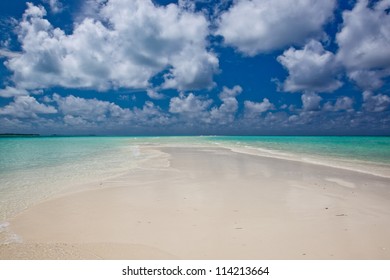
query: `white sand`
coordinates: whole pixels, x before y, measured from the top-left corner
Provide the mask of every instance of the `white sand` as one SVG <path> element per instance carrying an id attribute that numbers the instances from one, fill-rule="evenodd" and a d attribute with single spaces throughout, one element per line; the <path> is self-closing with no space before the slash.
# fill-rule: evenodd
<path id="1" fill-rule="evenodd" d="M 10 220 L 9 230 L 21 238 L 22 242 L 0 246 L 0 259 L 208 259 L 390 259 L 390 179 L 341 169 L 294 161 L 237 153 L 221 148 L 180 148 L 154 147 L 164 152 L 158 160 L 145 162 L 143 166 L 117 178 L 101 182 L 93 189 L 50 199 L 28 209 Z"/>

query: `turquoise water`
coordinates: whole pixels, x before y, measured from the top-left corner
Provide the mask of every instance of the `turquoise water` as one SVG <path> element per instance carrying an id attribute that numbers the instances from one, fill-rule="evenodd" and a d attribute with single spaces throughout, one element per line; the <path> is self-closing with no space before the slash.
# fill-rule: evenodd
<path id="1" fill-rule="evenodd" d="M 271 151 L 301 155 L 308 155 L 339 159 L 354 160 L 382 164 L 390 164 L 390 137 L 341 137 L 329 136 L 325 137 L 299 136 L 210 136 L 206 137 L 66 137 L 0 138 L 0 176 L 12 172 L 68 166 L 67 164 L 80 164 L 84 162 L 88 165 L 80 168 L 87 169 L 91 167 L 97 168 L 96 164 L 100 162 L 107 169 L 123 164 L 123 157 L 127 155 L 122 153 L 124 149 L 146 143 L 168 145 L 212 145 L 216 143 L 229 146 L 229 145 L 267 149 Z M 132 154 L 128 153 L 126 158 L 130 159 Z M 114 155 L 120 155 L 120 158 L 115 158 Z"/>
<path id="2" fill-rule="evenodd" d="M 332 136 L 255 136 L 234 136 L 224 137 L 219 136 L 208 138 L 221 143 L 229 144 L 233 144 L 244 146 L 250 146 L 256 148 L 261 148 L 284 153 L 292 153 L 297 155 L 316 156 L 338 159 L 351 160 L 381 164 L 390 164 L 390 137 Z"/>
<path id="3" fill-rule="evenodd" d="M 114 153 L 129 143 L 127 139 L 120 137 L 25 137 L 17 137 L 13 138 L 0 138 L 0 174 L 5 172 L 47 167 L 60 166 L 67 162 L 76 162 L 79 160 L 92 160 L 102 153 Z"/>
<path id="4" fill-rule="evenodd" d="M 0 138 L 0 233 L 1 231 L 1 221 L 6 219 L 35 203 L 51 196 L 69 191 L 77 191 L 79 186 L 116 176 L 136 166 L 136 162 L 141 158 L 137 146 L 131 145 L 128 138 L 116 137 L 44 137 L 22 138 L 16 137 L 14 138 Z"/>

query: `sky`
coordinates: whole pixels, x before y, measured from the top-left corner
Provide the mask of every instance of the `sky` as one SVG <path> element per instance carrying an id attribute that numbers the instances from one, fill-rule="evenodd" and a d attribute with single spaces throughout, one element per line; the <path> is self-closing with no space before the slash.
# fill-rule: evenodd
<path id="1" fill-rule="evenodd" d="M 7 0 L 0 3 L 0 133 L 26 133 L 78 135 L 94 134 L 99 135 L 390 135 L 390 0 L 194 0 Z"/>

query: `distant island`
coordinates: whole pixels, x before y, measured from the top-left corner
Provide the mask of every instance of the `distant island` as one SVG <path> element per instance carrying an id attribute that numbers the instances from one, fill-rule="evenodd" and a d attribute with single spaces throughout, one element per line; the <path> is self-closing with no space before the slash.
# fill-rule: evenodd
<path id="1" fill-rule="evenodd" d="M 0 137 L 38 137 L 41 135 L 37 134 L 24 134 L 8 133 L 2 133 L 1 132 Z"/>
<path id="2" fill-rule="evenodd" d="M 11 137 L 94 137 L 99 135 L 93 134 L 78 135 L 52 134 L 48 135 L 44 134 L 43 135 L 39 134 L 31 134 L 13 133 L 0 133 L 0 138 Z"/>

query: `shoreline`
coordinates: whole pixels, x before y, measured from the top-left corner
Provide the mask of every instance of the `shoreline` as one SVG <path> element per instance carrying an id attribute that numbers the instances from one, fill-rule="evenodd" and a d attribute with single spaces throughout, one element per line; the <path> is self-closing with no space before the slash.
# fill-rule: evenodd
<path id="1" fill-rule="evenodd" d="M 317 156 L 302 155 L 295 153 L 285 154 L 276 152 L 272 150 L 264 148 L 257 148 L 249 146 L 237 147 L 221 146 L 221 147 L 229 149 L 233 152 L 246 154 L 256 156 L 299 162 L 333 168 L 336 168 L 365 174 L 390 179 L 390 166 L 388 165 L 367 161 L 365 162 L 356 160 L 330 157 L 326 159 L 324 156 L 316 155 Z M 371 171 L 364 168 L 368 166 L 371 167 Z"/>
<path id="2" fill-rule="evenodd" d="M 327 156 L 324 154 L 317 154 L 303 153 L 296 151 L 279 150 L 274 148 L 252 145 L 245 143 L 224 142 L 218 139 L 214 140 L 209 139 L 217 136 L 198 136 L 195 138 L 204 139 L 208 139 L 209 142 L 191 142 L 194 137 L 180 136 L 161 136 L 159 137 L 145 137 L 145 139 L 154 140 L 147 144 L 157 148 L 177 147 L 198 147 L 222 148 L 231 150 L 233 152 L 270 158 L 275 158 L 294 161 L 301 162 L 329 167 L 338 168 L 385 178 L 390 178 L 390 162 L 388 163 L 377 161 L 363 160 L 350 157 L 343 157 Z M 152 142 L 157 139 L 171 138 L 184 140 L 185 138 L 188 142 L 175 141 L 159 143 L 160 142 Z M 298 136 L 301 137 L 317 137 L 315 136 Z M 348 136 L 331 136 L 334 137 L 350 137 Z M 375 138 L 378 136 L 364 136 Z M 367 171 L 367 166 L 371 168 Z"/>
<path id="3" fill-rule="evenodd" d="M 91 189 L 50 198 L 35 205 L 10 219 L 10 231 L 21 237 L 23 242 L 0 246 L 0 259 L 86 259 L 116 259 L 338 259 L 390 259 L 390 242 L 387 237 L 390 233 L 390 201 L 389 179 L 332 167 L 238 153 L 225 148 L 211 147 L 181 148 L 151 146 L 139 146 L 143 149 L 158 149 L 161 153 L 159 157 L 147 160 L 138 168 L 130 170 L 127 174 L 103 181 L 103 186 L 96 186 Z"/>

